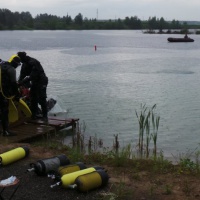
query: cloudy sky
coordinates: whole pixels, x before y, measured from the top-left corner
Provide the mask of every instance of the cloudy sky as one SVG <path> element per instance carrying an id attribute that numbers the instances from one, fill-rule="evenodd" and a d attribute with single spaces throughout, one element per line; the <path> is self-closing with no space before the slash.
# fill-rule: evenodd
<path id="1" fill-rule="evenodd" d="M 62 17 L 68 14 L 73 18 L 80 13 L 83 15 L 83 18 L 87 17 L 89 19 L 93 18 L 104 19 L 123 19 L 126 17 L 137 16 L 139 19 L 144 20 L 156 16 L 156 18 L 164 17 L 165 20 L 173 20 L 173 19 L 181 21 L 200 21 L 200 0 L 0 0 L 0 9 L 4 8 L 8 9 L 13 12 L 17 11 L 20 12 L 25 11 L 29 11 L 34 18 L 38 14 L 43 14 L 45 13 L 55 15 Z"/>

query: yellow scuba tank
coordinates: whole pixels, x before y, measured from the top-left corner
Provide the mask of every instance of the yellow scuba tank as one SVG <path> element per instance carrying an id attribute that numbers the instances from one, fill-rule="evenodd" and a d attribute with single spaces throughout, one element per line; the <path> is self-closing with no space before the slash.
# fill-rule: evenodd
<path id="1" fill-rule="evenodd" d="M 74 185 L 70 186 L 73 188 L 76 188 L 78 191 L 83 192 L 87 192 L 91 190 L 99 188 L 104 186 L 108 183 L 109 177 L 106 171 L 104 170 L 97 170 L 90 173 L 78 176 L 75 180 Z"/>
<path id="2" fill-rule="evenodd" d="M 70 164 L 70 162 L 68 158 L 63 154 L 61 155 L 60 155 L 53 157 L 40 160 L 39 160 L 35 163 L 31 163 L 30 166 L 31 168 L 26 171 L 30 171 L 29 172 L 33 171 L 38 175 L 42 176 L 47 175 L 47 174 L 58 170 L 59 167 L 62 166 Z"/>
<path id="3" fill-rule="evenodd" d="M 61 177 L 66 174 L 67 174 L 81 170 L 86 169 L 86 168 L 85 164 L 81 162 L 77 162 L 77 163 L 69 165 L 59 167 L 57 172 L 54 173 L 53 171 L 52 174 L 47 175 L 53 179 L 55 179 L 59 180 L 60 178 Z"/>
<path id="4" fill-rule="evenodd" d="M 7 165 L 14 162 L 19 160 L 27 156 L 28 156 L 29 152 L 29 151 L 28 147 L 19 147 L 17 148 L 16 148 L 7 152 L 0 154 L 0 165 Z"/>
<path id="5" fill-rule="evenodd" d="M 97 167 L 92 167 L 81 170 L 67 174 L 63 175 L 60 180 L 60 181 L 53 185 L 51 185 L 51 188 L 56 187 L 54 186 L 62 185 L 62 187 L 66 188 L 70 188 L 70 186 L 74 184 L 76 178 L 81 175 L 89 173 L 95 171 L 99 169 L 103 169 L 102 167 L 96 166 Z"/>

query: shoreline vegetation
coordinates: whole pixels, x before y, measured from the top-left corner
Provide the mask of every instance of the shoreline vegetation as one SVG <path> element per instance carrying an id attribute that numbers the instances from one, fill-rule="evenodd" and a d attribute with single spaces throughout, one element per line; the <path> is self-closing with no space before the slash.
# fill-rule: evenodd
<path id="1" fill-rule="evenodd" d="M 101 166 L 105 168 L 110 178 L 107 186 L 95 190 L 87 193 L 82 200 L 91 199 L 91 195 L 98 200 L 124 200 L 128 199 L 147 200 L 187 200 L 200 198 L 200 192 L 199 187 L 200 179 L 200 151 L 196 150 L 174 157 L 177 163 L 173 163 L 165 158 L 162 151 L 158 152 L 157 145 L 157 138 L 159 134 L 159 125 L 160 117 L 157 113 L 156 108 L 156 104 L 149 108 L 145 105 L 141 105 L 140 111 L 135 110 L 139 126 L 138 135 L 138 143 L 134 149 L 131 144 L 124 147 L 120 146 L 118 135 L 114 135 L 113 146 L 111 147 L 103 147 L 103 140 L 96 136 L 85 139 L 86 128 L 85 124 L 79 125 L 76 130 L 72 135 L 70 145 L 64 145 L 64 139 L 69 132 L 63 131 L 54 135 L 48 134 L 39 140 L 29 143 L 30 153 L 29 157 L 24 159 L 23 163 L 23 167 L 31 162 L 61 154 L 61 153 L 66 155 L 72 163 L 78 162 L 82 162 L 89 166 Z M 2 151 L 25 144 L 11 144 L 4 146 L 6 145 L 0 147 Z M 48 186 L 44 192 L 46 194 L 46 198 L 51 199 Z M 69 197 L 72 199 L 78 199 L 81 195 L 76 193 L 75 196 Z M 63 189 L 62 194 L 68 194 L 68 190 Z M 22 161 L 18 161 L 17 163 L 19 166 Z M 40 183 L 37 183 L 37 190 L 39 187 Z M 27 186 L 22 184 L 22 188 Z M 11 165 L 15 167 L 15 163 Z M 44 176 L 42 180 L 46 180 Z M 6 170 L 6 165 L 3 169 Z M 60 197 L 56 198 L 53 199 L 60 199 Z"/>
<path id="2" fill-rule="evenodd" d="M 179 200 L 194 199 L 200 197 L 199 182 L 200 184 L 200 151 L 196 150 L 186 152 L 180 155 L 174 156 L 175 163 L 173 163 L 165 158 L 162 151 L 158 152 L 157 147 L 157 141 L 160 117 L 156 111 L 156 104 L 149 108 L 145 105 L 141 105 L 140 111 L 135 111 L 139 124 L 138 143 L 134 149 L 131 144 L 121 147 L 118 135 L 114 135 L 113 143 L 112 147 L 104 147 L 102 139 L 96 136 L 88 138 L 88 141 L 85 137 L 85 124 L 79 126 L 76 132 L 72 136 L 72 141 L 68 146 L 64 145 L 65 132 L 57 137 L 60 138 L 55 142 L 54 138 L 47 137 L 40 141 L 34 142 L 32 145 L 37 148 L 44 148 L 44 151 L 53 152 L 55 157 L 55 152 L 65 153 L 72 162 L 83 162 L 87 165 L 92 166 L 103 166 L 107 171 L 110 178 L 109 183 L 103 190 L 97 188 L 96 193 L 99 200 L 124 200 L 128 199 L 147 200 L 153 199 L 156 200 L 170 200 L 174 199 Z"/>
<path id="3" fill-rule="evenodd" d="M 40 189 L 40 184 L 44 185 L 42 189 L 46 199 L 60 199 L 60 196 L 55 197 L 55 191 L 58 190 L 58 195 L 61 194 L 66 197 L 70 195 L 70 199 L 78 199 L 82 194 L 72 192 L 68 189 L 57 190 L 55 187 L 53 195 L 49 187 L 50 183 L 47 177 L 40 177 L 39 181 L 34 172 L 32 175 L 22 172 L 16 171 L 19 169 L 29 168 L 29 164 L 35 162 L 40 159 L 50 158 L 64 153 L 69 159 L 71 163 L 82 162 L 88 167 L 97 166 L 101 166 L 105 168 L 110 178 L 108 184 L 102 188 L 96 189 L 85 194 L 81 199 L 86 200 L 91 200 L 91 193 L 93 198 L 99 200 L 124 200 L 128 199 L 145 200 L 188 200 L 192 200 L 200 197 L 199 185 L 200 181 L 200 176 L 199 151 L 195 152 L 196 157 L 194 161 L 190 160 L 191 153 L 177 157 L 176 164 L 172 164 L 169 160 L 165 159 L 162 152 L 159 153 L 155 156 L 150 154 L 147 159 L 146 156 L 140 157 L 132 148 L 130 144 L 125 147 L 120 147 L 118 136 L 114 136 L 114 141 L 111 149 L 102 147 L 102 140 L 95 137 L 90 137 L 86 144 L 83 133 L 77 131 L 72 137 L 71 145 L 67 146 L 62 143 L 66 134 L 53 136 L 47 136 L 28 144 L 11 144 L 0 146 L 1 151 L 5 152 L 13 148 L 21 146 L 28 146 L 30 150 L 29 156 L 12 164 L 3 167 L 4 176 L 9 174 L 10 176 L 15 174 L 23 180 L 29 180 L 29 185 L 34 184 L 32 189 L 27 192 L 33 197 L 28 199 L 37 200 L 35 193 L 42 193 L 36 191 Z M 22 196 L 27 189 L 27 183 L 22 182 L 20 186 L 20 195 L 16 198 L 23 200 Z M 98 150 L 99 147 L 103 148 L 103 152 Z"/>
<path id="4" fill-rule="evenodd" d="M 200 31 L 196 30 L 197 31 L 183 30 L 172 30 L 174 31 L 170 30 L 146 30 L 142 32 L 145 34 L 180 34 L 178 35 L 183 34 L 181 35 L 189 34 L 187 35 L 192 34 L 198 34 L 196 35 L 200 34 Z"/>
<path id="5" fill-rule="evenodd" d="M 95 18 L 89 19 L 80 13 L 79 13 L 73 18 L 67 14 L 62 17 L 45 13 L 46 14 L 39 14 L 33 18 L 29 11 L 23 12 L 13 12 L 6 8 L 4 9 L 0 9 L 0 30 L 140 30 L 146 33 L 156 33 L 156 29 L 159 33 L 172 34 L 170 33 L 184 34 L 188 33 L 191 29 L 195 30 L 195 34 L 200 34 L 200 22 L 196 21 L 179 21 L 174 19 L 171 21 L 166 21 L 163 17 L 159 18 L 155 16 L 151 17 L 147 20 L 142 20 L 135 16 L 128 16 L 124 19 L 112 19 L 102 20 Z"/>

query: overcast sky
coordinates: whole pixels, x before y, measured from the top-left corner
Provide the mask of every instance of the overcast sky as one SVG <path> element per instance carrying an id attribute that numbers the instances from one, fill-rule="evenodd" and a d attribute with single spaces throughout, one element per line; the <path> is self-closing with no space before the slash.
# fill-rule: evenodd
<path id="1" fill-rule="evenodd" d="M 55 15 L 62 17 L 67 15 L 67 14 L 73 18 L 80 13 L 83 15 L 83 18 L 87 17 L 89 19 L 95 18 L 102 19 L 123 19 L 126 17 L 136 16 L 142 20 L 146 20 L 150 17 L 156 16 L 156 18 L 164 17 L 165 20 L 173 20 L 173 19 L 181 21 L 200 21 L 200 0 L 0 0 L 0 9 L 4 8 L 8 9 L 13 12 L 18 11 L 16 12 L 29 11 L 34 18 L 38 14 L 43 14 L 45 13 Z"/>

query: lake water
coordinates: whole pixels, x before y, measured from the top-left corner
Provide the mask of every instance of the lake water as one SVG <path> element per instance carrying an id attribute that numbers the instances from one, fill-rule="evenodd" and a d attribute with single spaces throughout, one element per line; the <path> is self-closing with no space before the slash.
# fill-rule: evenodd
<path id="1" fill-rule="evenodd" d="M 138 122 L 136 117 L 135 110 L 140 111 L 140 105 L 145 104 L 150 107 L 157 103 L 157 112 L 161 119 L 159 128 L 157 146 L 168 157 L 177 154 L 177 152 L 186 152 L 198 147 L 200 135 L 200 48 L 200 37 L 197 35 L 190 35 L 196 41 L 193 43 L 167 43 L 167 37 L 183 37 L 183 35 L 170 35 L 144 34 L 140 31 L 103 31 L 0 31 L 0 58 L 6 60 L 13 54 L 19 51 L 26 51 L 29 55 L 38 59 L 42 64 L 49 78 L 48 95 L 57 97 L 62 100 L 64 108 L 69 111 L 68 117 L 80 118 L 80 123 L 86 122 L 85 139 L 97 135 L 97 137 L 103 139 L 104 147 L 113 145 L 114 135 L 118 135 L 121 147 L 130 143 L 136 148 L 138 137 Z M 95 51 L 94 45 L 98 50 Z"/>

